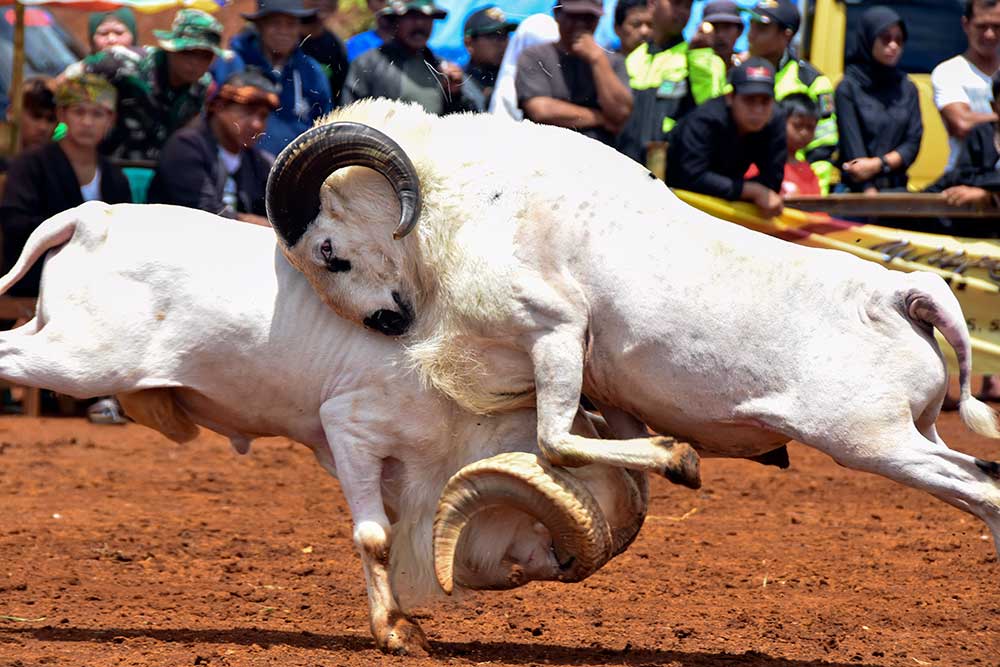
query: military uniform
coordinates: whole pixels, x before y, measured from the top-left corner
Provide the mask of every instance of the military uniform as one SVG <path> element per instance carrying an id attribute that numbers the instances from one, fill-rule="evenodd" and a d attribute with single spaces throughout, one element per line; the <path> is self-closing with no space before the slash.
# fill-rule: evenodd
<path id="1" fill-rule="evenodd" d="M 724 93 L 726 88 L 726 64 L 709 48 L 692 49 L 679 37 L 678 42 L 667 48 L 659 48 L 651 42 L 640 44 L 624 61 L 633 95 L 633 111 L 618 140 L 618 150 L 644 164 L 648 142 L 663 141 L 679 119 L 697 106 Z"/>
<path id="2" fill-rule="evenodd" d="M 220 47 L 223 26 L 210 15 L 198 10 L 185 9 L 178 12 L 171 31 L 154 31 L 161 48 L 150 47 L 144 54 L 124 47 L 118 47 L 86 57 L 79 65 L 86 71 L 102 75 L 114 85 L 118 92 L 117 122 L 110 135 L 101 145 L 101 152 L 111 156 L 131 160 L 156 160 L 163 146 L 171 134 L 185 125 L 202 111 L 212 79 L 207 72 L 196 83 L 173 89 L 169 84 L 167 51 L 206 50 L 219 55 L 225 53 Z"/>

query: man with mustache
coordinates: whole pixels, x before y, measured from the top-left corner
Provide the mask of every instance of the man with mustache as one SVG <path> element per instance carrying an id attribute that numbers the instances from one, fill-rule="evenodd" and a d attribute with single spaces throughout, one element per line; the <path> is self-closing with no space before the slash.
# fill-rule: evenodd
<path id="1" fill-rule="evenodd" d="M 351 63 L 342 97 L 343 105 L 367 97 L 382 97 L 418 103 L 429 113 L 440 115 L 475 110 L 474 104 L 463 95 L 462 85 L 464 74 L 456 64 L 441 61 L 426 45 L 435 19 L 444 19 L 448 12 L 433 4 L 433 0 L 392 0 L 379 14 L 391 18 L 395 35 L 391 40 L 363 54 Z"/>

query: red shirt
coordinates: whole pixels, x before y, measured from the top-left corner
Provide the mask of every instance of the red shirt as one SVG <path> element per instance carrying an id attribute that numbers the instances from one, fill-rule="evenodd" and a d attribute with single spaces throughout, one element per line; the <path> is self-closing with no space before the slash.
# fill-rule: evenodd
<path id="1" fill-rule="evenodd" d="M 784 168 L 783 179 L 780 193 L 782 197 L 805 195 L 820 195 L 821 192 L 818 179 L 808 163 L 803 161 L 787 161 Z M 751 164 L 744 177 L 747 181 L 760 173 L 755 165 Z"/>

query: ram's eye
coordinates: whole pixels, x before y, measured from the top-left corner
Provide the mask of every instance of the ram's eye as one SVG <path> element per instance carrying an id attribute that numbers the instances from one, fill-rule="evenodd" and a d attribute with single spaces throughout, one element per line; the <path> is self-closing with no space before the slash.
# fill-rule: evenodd
<path id="1" fill-rule="evenodd" d="M 327 239 L 322 243 L 320 250 L 323 258 L 325 262 L 329 263 L 333 257 L 333 252 L 331 240 Z"/>

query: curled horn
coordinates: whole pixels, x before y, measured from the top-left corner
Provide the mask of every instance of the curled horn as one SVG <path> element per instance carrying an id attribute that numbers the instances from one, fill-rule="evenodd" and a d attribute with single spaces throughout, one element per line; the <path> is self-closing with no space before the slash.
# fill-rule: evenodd
<path id="1" fill-rule="evenodd" d="M 266 211 L 271 224 L 288 247 L 294 246 L 320 211 L 320 188 L 328 177 L 337 170 L 350 166 L 365 166 L 382 174 L 395 190 L 400 202 L 400 220 L 392 235 L 398 240 L 409 233 L 417 224 L 421 207 L 419 180 L 415 167 L 401 147 L 384 133 L 369 126 L 353 122 L 335 122 L 311 128 L 291 142 L 278 156 L 269 174 L 266 189 Z"/>
<path id="2" fill-rule="evenodd" d="M 621 554 L 630 546 L 637 536 L 644 522 L 648 508 L 649 498 L 648 478 L 646 473 L 619 468 L 613 468 L 612 474 L 618 476 L 619 492 L 617 496 L 625 506 L 623 514 L 625 521 L 622 525 L 611 525 L 612 535 L 611 558 Z"/>
<path id="3" fill-rule="evenodd" d="M 502 454 L 465 466 L 451 478 L 442 493 L 434 523 L 434 565 L 438 582 L 446 593 L 452 593 L 454 582 L 454 558 L 461 533 L 476 514 L 491 508 L 504 507 L 517 509 L 531 516 L 547 528 L 552 538 L 554 551 L 559 562 L 564 563 L 557 579 L 566 582 L 580 581 L 602 567 L 613 555 L 614 542 L 622 542 L 622 536 L 614 536 L 601 508 L 585 486 L 570 474 L 552 466 L 533 454 L 520 452 Z"/>

